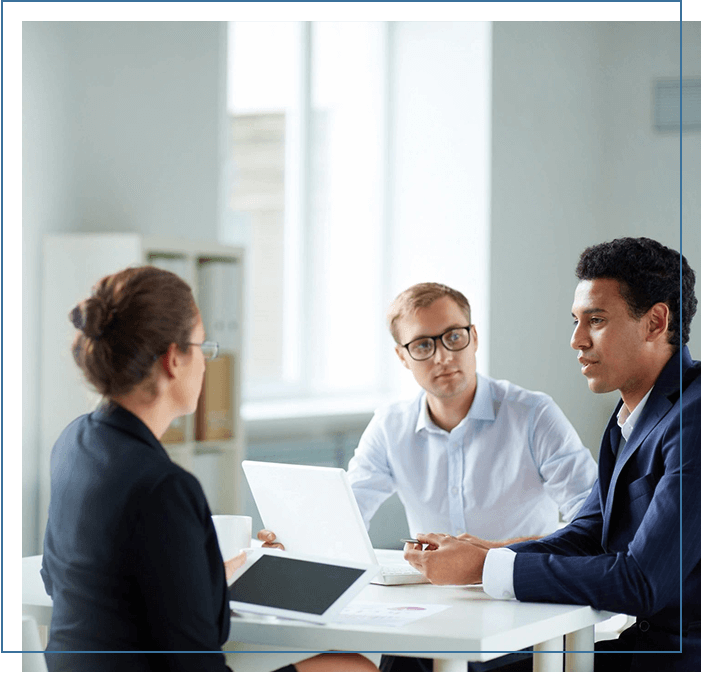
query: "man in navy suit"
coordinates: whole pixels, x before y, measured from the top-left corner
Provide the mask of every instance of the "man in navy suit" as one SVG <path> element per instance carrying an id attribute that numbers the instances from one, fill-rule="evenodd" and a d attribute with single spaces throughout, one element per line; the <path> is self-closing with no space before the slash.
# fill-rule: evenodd
<path id="1" fill-rule="evenodd" d="M 571 341 L 591 390 L 596 393 L 618 390 L 622 397 L 604 432 L 599 455 L 599 479 L 577 516 L 566 528 L 540 540 L 493 550 L 481 539 L 465 540 L 437 534 L 417 535 L 426 548 L 411 545 L 404 556 L 435 584 L 464 584 L 483 581 L 486 592 L 496 598 L 589 605 L 595 608 L 634 615 L 637 622 L 616 640 L 597 643 L 596 670 L 701 670 L 701 363 L 692 360 L 686 345 L 697 303 L 694 292 L 695 275 L 684 256 L 648 238 L 624 238 L 585 249 L 576 270 L 578 281 L 572 310 L 575 326 Z"/>

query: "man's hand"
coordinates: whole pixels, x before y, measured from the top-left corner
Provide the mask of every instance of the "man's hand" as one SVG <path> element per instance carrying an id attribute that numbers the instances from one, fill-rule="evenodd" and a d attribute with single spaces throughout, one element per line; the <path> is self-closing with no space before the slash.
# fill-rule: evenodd
<path id="1" fill-rule="evenodd" d="M 521 542 L 541 539 L 542 536 L 532 536 L 518 537 L 500 541 L 491 541 L 478 538 L 467 533 L 457 536 L 457 539 L 466 540 L 477 546 L 487 550 L 507 546 Z"/>
<path id="2" fill-rule="evenodd" d="M 279 549 L 284 550 L 284 545 L 276 541 L 276 536 L 274 532 L 265 529 L 261 529 L 257 534 L 257 539 L 263 542 L 262 548 L 275 548 Z"/>
<path id="3" fill-rule="evenodd" d="M 487 549 L 476 545 L 470 541 L 443 534 L 419 534 L 415 537 L 427 548 L 423 549 L 418 545 L 406 545 L 404 557 L 411 565 L 425 575 L 431 583 L 441 585 L 451 584 L 462 585 L 478 583 L 482 581 L 482 572 Z"/>
<path id="4" fill-rule="evenodd" d="M 504 546 L 510 543 L 510 541 L 495 541 L 485 540 L 466 533 L 457 536 L 457 540 L 465 540 L 478 547 L 487 550 Z"/>

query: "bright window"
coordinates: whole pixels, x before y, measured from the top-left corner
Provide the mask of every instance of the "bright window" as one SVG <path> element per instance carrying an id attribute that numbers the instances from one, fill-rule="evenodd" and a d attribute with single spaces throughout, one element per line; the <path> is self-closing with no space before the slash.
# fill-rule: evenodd
<path id="1" fill-rule="evenodd" d="M 249 400 L 281 397 L 376 392 L 380 390 L 380 350 L 387 344 L 384 323 L 386 272 L 387 125 L 386 24 L 362 22 L 314 23 L 230 23 L 228 106 L 231 132 L 230 161 L 227 173 L 229 213 L 227 239 L 247 245 L 248 254 L 244 397 Z"/>

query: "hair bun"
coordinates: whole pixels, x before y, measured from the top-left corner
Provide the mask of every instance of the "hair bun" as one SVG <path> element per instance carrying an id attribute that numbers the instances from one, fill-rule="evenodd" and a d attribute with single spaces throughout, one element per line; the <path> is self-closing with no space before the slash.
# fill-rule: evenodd
<path id="1" fill-rule="evenodd" d="M 69 319 L 75 328 L 82 331 L 84 327 L 85 323 L 85 317 L 82 310 L 81 303 L 73 308 L 69 314 Z"/>
<path id="2" fill-rule="evenodd" d="M 69 314 L 69 318 L 73 325 L 87 337 L 98 341 L 103 335 L 106 329 L 112 321 L 116 310 L 111 308 L 103 298 L 93 296 L 75 306 Z"/>
<path id="3" fill-rule="evenodd" d="M 103 278 L 96 283 L 89 297 L 77 305 L 67 316 L 78 330 L 74 336 L 72 347 L 73 358 L 88 382 L 103 396 L 110 398 L 126 394 L 142 384 L 149 395 L 159 395 L 155 383 L 159 371 L 156 361 L 159 356 L 166 353 L 171 344 L 175 343 L 181 352 L 187 352 L 199 315 L 190 287 L 176 274 L 151 266 L 129 268 Z"/>

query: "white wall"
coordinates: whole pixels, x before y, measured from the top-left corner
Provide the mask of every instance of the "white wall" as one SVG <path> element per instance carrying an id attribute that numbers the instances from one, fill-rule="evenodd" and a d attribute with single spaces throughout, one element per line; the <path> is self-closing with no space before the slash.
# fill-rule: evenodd
<path id="1" fill-rule="evenodd" d="M 226 34 L 224 25 L 210 22 L 89 22 L 72 24 L 72 75 L 75 83 L 77 140 L 76 147 L 80 165 L 80 227 L 100 231 L 138 231 L 142 233 L 209 240 L 217 236 L 219 209 L 220 154 L 225 150 L 225 137 L 222 86 L 225 81 L 225 60 Z"/>
<path id="2" fill-rule="evenodd" d="M 571 329 L 570 309 L 575 282 L 574 271 L 579 254 L 586 246 L 621 236 L 650 236 L 678 250 L 679 236 L 678 136 L 661 136 L 652 130 L 652 80 L 657 77 L 679 74 L 678 23 L 515 23 L 505 22 L 493 24 L 493 110 L 491 292 L 491 373 L 551 394 L 569 417 L 587 445 L 597 453 L 600 435 L 617 395 L 594 396 L 588 390 L 569 344 Z M 701 184 L 700 134 L 685 136 L 685 254 L 701 276 L 700 209 L 696 184 Z M 685 25 L 685 75 L 699 75 L 699 24 Z"/>
<path id="3" fill-rule="evenodd" d="M 23 555 L 38 550 L 37 525 L 38 472 L 39 440 L 36 415 L 41 413 L 38 388 L 41 287 L 41 241 L 44 233 L 66 231 L 133 231 L 145 234 L 209 240 L 215 239 L 219 228 L 221 159 L 227 147 L 224 141 L 226 24 L 201 22 L 52 22 L 25 22 L 23 29 L 23 433 Z"/>
<path id="4" fill-rule="evenodd" d="M 40 342 L 41 242 L 43 234 L 53 231 L 70 231 L 76 224 L 77 203 L 74 197 L 76 164 L 73 148 L 74 128 L 72 110 L 73 92 L 69 61 L 68 23 L 23 23 L 23 119 L 22 284 L 23 302 L 22 321 L 23 357 L 22 406 L 22 447 L 23 511 L 22 526 L 23 556 L 36 552 L 36 517 L 39 492 L 39 409 Z"/>
<path id="5" fill-rule="evenodd" d="M 607 64 L 605 71 L 605 99 L 608 103 L 607 125 L 601 130 L 606 150 L 604 165 L 606 190 L 601 199 L 607 205 L 601 219 L 607 228 L 620 229 L 630 236 L 642 235 L 652 237 L 677 250 L 680 242 L 679 229 L 680 209 L 679 136 L 675 133 L 660 134 L 652 131 L 652 81 L 657 78 L 679 76 L 679 24 L 675 22 L 657 23 L 635 22 L 602 26 L 602 56 Z M 701 131 L 684 134 L 682 141 L 683 165 L 682 188 L 683 253 L 697 274 L 697 296 L 701 295 Z M 701 77 L 701 22 L 685 22 L 683 26 L 683 77 Z M 693 321 L 689 346 L 693 357 L 701 358 L 701 317 Z"/>

